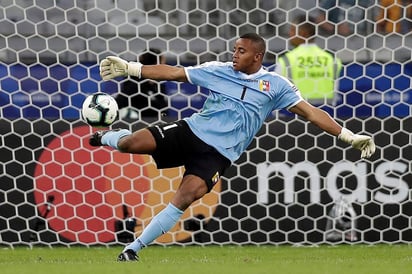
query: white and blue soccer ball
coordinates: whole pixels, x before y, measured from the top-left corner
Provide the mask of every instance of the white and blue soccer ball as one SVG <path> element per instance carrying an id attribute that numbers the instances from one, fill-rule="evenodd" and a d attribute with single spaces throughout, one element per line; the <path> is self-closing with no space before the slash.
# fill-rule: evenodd
<path id="1" fill-rule="evenodd" d="M 98 92 L 88 96 L 83 103 L 82 108 L 82 118 L 90 125 L 96 127 L 107 127 L 115 121 L 118 116 L 118 107 L 117 103 L 114 98 L 110 95 L 102 92 Z"/>

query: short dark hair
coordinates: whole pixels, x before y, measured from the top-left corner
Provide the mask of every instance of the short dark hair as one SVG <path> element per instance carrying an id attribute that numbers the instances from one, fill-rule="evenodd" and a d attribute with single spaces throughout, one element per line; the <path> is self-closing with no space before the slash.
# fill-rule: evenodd
<path id="1" fill-rule="evenodd" d="M 252 41 L 257 45 L 257 49 L 260 51 L 264 54 L 265 54 L 266 50 L 266 45 L 265 41 L 259 34 L 253 33 L 247 33 L 240 36 L 240 38 L 244 39 L 248 39 Z"/>

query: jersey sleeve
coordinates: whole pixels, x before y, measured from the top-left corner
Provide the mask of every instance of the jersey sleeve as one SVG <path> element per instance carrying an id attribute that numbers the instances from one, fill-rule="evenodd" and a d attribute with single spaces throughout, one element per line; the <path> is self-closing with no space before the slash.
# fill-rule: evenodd
<path id="1" fill-rule="evenodd" d="M 283 108 L 288 110 L 293 107 L 300 102 L 304 100 L 303 99 L 301 95 L 299 89 L 298 91 L 297 87 L 293 86 L 294 87 L 289 87 L 284 96 L 287 98 L 286 102 L 287 102 Z"/>
<path id="2" fill-rule="evenodd" d="M 194 66 L 184 67 L 185 71 L 188 82 L 192 84 L 197 85 L 204 87 L 208 87 L 211 82 L 216 76 L 216 70 L 225 65 L 225 63 L 218 62 L 214 61 L 210 62 L 206 62 L 200 65 Z"/>
<path id="3" fill-rule="evenodd" d="M 276 75 L 275 77 L 278 77 L 276 91 L 276 96 L 274 100 L 274 105 L 273 110 L 286 109 L 288 109 L 294 106 L 303 100 L 303 99 L 300 92 L 298 88 L 294 85 L 285 77 L 280 75 Z"/>

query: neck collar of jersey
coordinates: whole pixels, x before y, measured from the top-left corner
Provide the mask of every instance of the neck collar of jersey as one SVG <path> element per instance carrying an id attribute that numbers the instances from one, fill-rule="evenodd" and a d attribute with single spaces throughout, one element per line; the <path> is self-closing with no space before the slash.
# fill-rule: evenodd
<path id="1" fill-rule="evenodd" d="M 246 79 L 253 79 L 265 73 L 266 71 L 262 65 L 259 70 L 256 72 L 251 74 L 247 74 L 243 72 L 238 71 L 238 73 L 242 74 L 243 78 Z"/>

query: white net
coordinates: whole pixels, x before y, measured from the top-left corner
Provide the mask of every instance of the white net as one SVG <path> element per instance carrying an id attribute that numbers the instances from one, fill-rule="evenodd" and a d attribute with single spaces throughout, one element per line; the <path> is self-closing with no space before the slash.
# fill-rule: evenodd
<path id="1" fill-rule="evenodd" d="M 343 60 L 344 68 L 339 81 L 337 106 L 321 106 L 352 131 L 374 135 L 378 148 L 376 155 L 370 160 L 359 161 L 359 153 L 290 114 L 281 112 L 268 120 L 248 150 L 228 171 L 224 178 L 211 193 L 188 209 L 177 226 L 158 240 L 159 244 L 311 244 L 351 242 L 374 243 L 411 243 L 412 182 L 411 57 L 411 1 L 399 1 L 387 7 L 380 7 L 377 1 L 346 1 L 344 17 L 334 24 L 331 18 L 337 6 L 326 8 L 323 1 L 263 1 L 171 0 L 145 1 L 108 0 L 60 1 L 0 0 L 0 60 L 0 105 L 1 109 L 0 130 L 0 238 L 3 245 L 36 244 L 85 244 L 114 244 L 130 241 L 170 199 L 182 175 L 182 169 L 157 170 L 150 157 L 121 154 L 104 148 L 94 149 L 87 144 L 92 129 L 80 120 L 80 108 L 86 95 L 99 91 L 117 95 L 126 80 L 102 82 L 98 73 L 98 61 L 109 55 L 116 55 L 132 61 L 149 48 L 158 48 L 169 64 L 192 65 L 211 60 L 231 61 L 231 51 L 236 37 L 247 32 L 259 32 L 267 41 L 266 67 L 272 71 L 278 57 L 290 48 L 287 33 L 292 18 L 301 13 L 321 18 L 324 13 L 334 27 L 346 22 L 348 28 L 318 28 L 317 42 Z M 112 126 L 135 129 L 154 123 L 179 119 L 199 110 L 208 92 L 190 84 L 164 83 L 167 102 L 154 114 L 144 115 L 145 110 L 154 109 L 153 94 L 138 94 L 149 104 L 141 108 L 125 108 L 123 117 Z M 126 96 L 127 103 L 131 104 L 135 95 Z M 382 28 L 382 22 L 387 22 L 392 30 Z M 401 12 L 399 17 L 390 17 L 393 11 Z"/>

